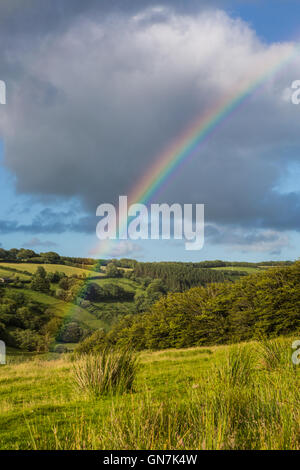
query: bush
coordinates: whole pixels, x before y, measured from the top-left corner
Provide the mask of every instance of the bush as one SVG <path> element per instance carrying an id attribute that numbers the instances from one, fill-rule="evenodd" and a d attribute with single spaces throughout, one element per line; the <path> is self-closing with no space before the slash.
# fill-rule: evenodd
<path id="1" fill-rule="evenodd" d="M 48 280 L 52 283 L 59 283 L 62 278 L 66 277 L 65 273 L 60 272 L 56 271 L 57 272 L 48 272 L 47 275 Z"/>
<path id="2" fill-rule="evenodd" d="M 104 330 L 101 329 L 94 332 L 94 333 L 87 337 L 75 347 L 75 352 L 80 354 L 95 353 L 103 350 L 104 349 L 105 339 L 106 336 Z"/>
<path id="3" fill-rule="evenodd" d="M 121 394 L 126 392 L 132 390 L 138 367 L 137 357 L 131 350 L 120 350 L 104 349 L 101 353 L 94 355 L 86 355 L 75 363 L 74 368 L 74 378 L 77 385 L 80 389 L 89 393 L 97 397 L 106 394 Z"/>
<path id="4" fill-rule="evenodd" d="M 87 309 L 92 305 L 90 301 L 82 299 L 83 298 L 78 297 L 75 302 L 78 305 L 82 308 Z"/>
<path id="5" fill-rule="evenodd" d="M 118 269 L 115 265 L 114 263 L 109 263 L 106 268 L 106 276 L 109 278 L 115 278 L 122 277 L 123 273 L 122 270 Z"/>
<path id="6" fill-rule="evenodd" d="M 16 330 L 10 335 L 13 335 L 15 341 L 18 348 L 22 349 L 26 351 L 32 351 L 43 352 L 48 351 L 49 347 L 49 342 L 47 337 L 39 335 L 38 333 L 29 329 L 23 330 Z"/>
<path id="7" fill-rule="evenodd" d="M 44 268 L 42 267 L 38 267 L 35 274 L 34 275 L 31 284 L 32 291 L 33 290 L 41 292 L 48 293 L 50 288 L 50 282 L 48 278 L 47 279 L 47 274 Z"/>
<path id="8" fill-rule="evenodd" d="M 69 323 L 64 325 L 59 333 L 56 340 L 66 343 L 77 343 L 81 338 L 83 334 L 83 332 L 79 325 L 75 322 L 71 322 Z"/>
<path id="9" fill-rule="evenodd" d="M 61 344 L 59 344 L 54 347 L 54 352 L 57 353 L 61 354 L 69 352 L 69 349 L 65 346 Z"/>
<path id="10" fill-rule="evenodd" d="M 134 292 L 128 291 L 124 289 L 116 283 L 110 283 L 103 285 L 105 286 L 100 286 L 95 283 L 91 282 L 85 286 L 84 292 L 82 292 L 82 296 L 86 300 L 93 302 L 108 301 L 120 301 L 125 300 L 129 301 L 133 300 L 134 296 Z"/>

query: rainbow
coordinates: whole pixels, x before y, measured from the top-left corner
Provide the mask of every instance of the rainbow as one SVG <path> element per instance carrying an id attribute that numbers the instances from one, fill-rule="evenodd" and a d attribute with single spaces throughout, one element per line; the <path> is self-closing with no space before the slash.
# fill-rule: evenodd
<path id="1" fill-rule="evenodd" d="M 198 151 L 200 147 L 216 129 L 219 125 L 244 103 L 255 92 L 286 65 L 300 52 L 300 45 L 295 45 L 280 59 L 272 59 L 269 64 L 262 66 L 263 70 L 245 80 L 231 93 L 223 98 L 203 115 L 198 118 L 161 153 L 154 159 L 154 163 L 145 173 L 130 193 L 128 197 L 128 204 L 141 203 L 146 204 L 170 181 L 172 176 L 181 168 L 183 164 L 187 164 L 194 157 L 198 155 Z M 112 244 L 105 242 L 99 243 L 99 250 L 93 250 L 100 256 L 104 256 L 109 253 Z M 120 218 L 123 222 L 120 231 L 124 230 L 127 225 L 127 219 L 126 214 L 120 214 Z"/>
<path id="2" fill-rule="evenodd" d="M 172 143 L 168 148 L 155 159 L 155 163 L 145 174 L 128 198 L 129 203 L 137 202 L 148 203 L 154 195 L 170 178 L 178 167 L 183 163 L 187 163 L 197 152 L 200 146 L 223 121 L 228 117 L 250 97 L 255 92 L 296 56 L 300 50 L 300 46 L 293 48 L 292 52 L 286 57 L 270 65 L 268 69 L 252 80 L 246 81 L 241 85 L 232 93 L 224 98 L 205 114 L 199 118 L 178 137 Z"/>
<path id="3" fill-rule="evenodd" d="M 162 152 L 154 159 L 154 163 L 148 170 L 133 189 L 128 196 L 128 204 L 139 203 L 147 204 L 164 186 L 170 182 L 171 178 L 181 167 L 199 154 L 199 150 L 202 144 L 207 140 L 223 121 L 230 116 L 236 110 L 251 96 L 256 92 L 298 54 L 300 50 L 298 45 L 289 47 L 285 50 L 281 59 L 273 58 L 266 64 L 262 64 L 260 74 L 256 71 L 255 75 L 251 74 L 231 93 L 223 98 L 208 111 L 197 119 Z M 112 242 L 108 240 L 100 241 L 98 248 L 92 252 L 96 253 L 98 258 L 108 256 L 112 246 Z M 78 292 L 77 297 L 84 295 L 87 284 L 101 263 L 100 259 Z M 119 233 L 127 227 L 127 214 L 120 214 L 120 218 L 123 222 L 119 228 Z"/>

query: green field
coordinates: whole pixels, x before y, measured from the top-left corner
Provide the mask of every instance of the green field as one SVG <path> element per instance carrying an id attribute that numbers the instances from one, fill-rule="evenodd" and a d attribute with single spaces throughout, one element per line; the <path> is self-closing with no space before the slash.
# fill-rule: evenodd
<path id="1" fill-rule="evenodd" d="M 261 270 L 266 268 L 257 267 L 253 267 L 235 266 L 226 266 L 224 267 L 219 267 L 209 268 L 212 269 L 222 271 L 235 271 L 246 272 L 250 274 L 263 271 Z"/>
<path id="2" fill-rule="evenodd" d="M 141 364 L 133 392 L 112 397 L 94 398 L 77 390 L 73 378 L 73 363 L 68 355 L 56 360 L 46 360 L 41 356 L 23 363 L 0 366 L 0 393 L 1 399 L 0 424 L 0 449 L 296 449 L 300 449 L 299 418 L 299 367 L 291 367 L 290 354 L 291 339 L 283 342 L 287 354 L 284 361 L 266 369 L 257 343 L 249 343 L 245 349 L 252 354 L 251 364 L 240 361 L 230 363 L 229 352 L 239 355 L 231 346 L 150 352 L 141 353 Z"/>
<path id="3" fill-rule="evenodd" d="M 139 290 L 141 291 L 142 290 L 141 286 L 137 282 L 130 279 L 124 278 L 107 278 L 103 277 L 105 278 L 95 279 L 91 279 L 91 282 L 95 282 L 97 284 L 101 286 L 103 286 L 106 284 L 116 284 L 128 291 L 135 292 Z"/>
<path id="4" fill-rule="evenodd" d="M 32 276 L 21 273 L 12 271 L 10 271 L 5 269 L 1 269 L 1 263 L 0 265 L 0 277 L 12 278 L 16 278 L 17 277 L 21 280 L 30 280 Z"/>
<path id="5" fill-rule="evenodd" d="M 60 272 L 64 272 L 68 276 L 75 275 L 73 274 L 79 275 L 83 274 L 87 276 L 91 274 L 90 270 L 75 267 L 58 264 L 46 264 L 24 263 L 0 263 L 0 270 L 2 264 L 4 267 L 16 269 L 22 271 L 27 271 L 34 274 L 38 267 L 42 266 L 47 272 L 51 272 L 53 273 L 57 271 Z M 96 275 L 100 275 L 98 272 Z M 8 273 L 8 271 L 5 272 Z"/>

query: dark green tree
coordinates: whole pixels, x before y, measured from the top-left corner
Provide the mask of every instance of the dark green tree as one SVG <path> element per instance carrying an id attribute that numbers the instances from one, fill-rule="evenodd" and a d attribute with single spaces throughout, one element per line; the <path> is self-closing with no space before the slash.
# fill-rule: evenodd
<path id="1" fill-rule="evenodd" d="M 117 278 L 122 276 L 122 271 L 116 267 L 115 263 L 109 263 L 106 268 L 106 276 L 110 278 Z"/>
<path id="2" fill-rule="evenodd" d="M 45 270 L 42 266 L 39 266 L 36 271 L 33 277 L 31 284 L 31 288 L 36 291 L 44 292 L 45 293 L 49 292 L 50 288 L 50 282 L 48 278 L 47 279 L 47 274 Z"/>

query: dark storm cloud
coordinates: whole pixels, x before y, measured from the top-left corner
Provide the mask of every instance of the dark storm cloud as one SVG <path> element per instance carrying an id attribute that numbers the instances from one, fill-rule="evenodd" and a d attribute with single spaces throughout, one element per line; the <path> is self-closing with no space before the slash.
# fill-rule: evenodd
<path id="1" fill-rule="evenodd" d="M 56 234 L 60 234 L 64 232 L 71 232 L 90 233 L 95 230 L 97 219 L 95 216 L 82 216 L 78 217 L 74 211 L 56 212 L 49 208 L 45 208 L 38 213 L 29 224 L 20 223 L 16 220 L 7 221 L 5 220 L 0 220 L 0 234 L 4 235 L 16 232 L 34 234 L 45 234 L 49 233 Z"/>
<path id="2" fill-rule="evenodd" d="M 287 56 L 290 45 L 264 45 L 246 25 L 221 13 L 206 12 L 195 15 L 181 14 L 180 6 L 183 2 L 171 2 L 177 13 L 161 7 L 144 10 L 148 2 L 131 2 L 130 12 L 123 1 L 118 15 L 93 15 L 95 7 L 100 13 L 99 2 L 72 2 L 72 10 L 69 3 L 41 3 L 37 14 L 41 20 L 35 31 L 43 32 L 38 43 L 33 42 L 28 13 L 19 13 L 29 37 L 24 42 L 7 46 L 3 68 L 7 73 L 8 103 L 0 121 L 6 144 L 5 163 L 16 176 L 17 189 L 21 193 L 81 198 L 88 215 L 95 213 L 97 205 L 103 202 L 115 202 L 119 194 L 128 194 L 159 153 L 192 121 L 233 90 L 254 71 L 260 72 L 265 64 Z M 300 141 L 298 129 L 299 110 L 283 97 L 283 92 L 300 73 L 300 65 L 298 58 L 220 126 L 175 178 L 160 197 L 163 202 L 183 202 L 206 203 L 206 220 L 224 225 L 228 224 L 278 230 L 299 228 L 299 193 L 280 194 L 273 189 L 291 163 L 299 161 Z M 28 226 L 1 221 L 0 232 L 19 231 L 34 233 L 60 233 L 67 230 L 91 232 L 96 228 L 96 218 L 90 215 L 77 221 L 49 214 L 36 219 Z M 112 7 L 106 10 L 108 2 L 101 2 L 102 11 L 112 12 Z M 8 21 L 19 21 L 17 15 Z"/>
<path id="3" fill-rule="evenodd" d="M 224 6 L 232 2 L 225 0 L 187 0 L 90 0 L 5 0 L 0 3 L 0 36 L 4 37 L 7 33 L 11 39 L 14 35 L 30 34 L 46 34 L 50 31 L 57 30 L 65 27 L 80 17 L 99 15 L 99 19 L 104 14 L 110 14 L 120 12 L 125 12 L 130 13 L 137 12 L 150 7 L 161 5 L 171 7 L 178 11 L 185 12 L 198 11 L 209 6 Z"/>

